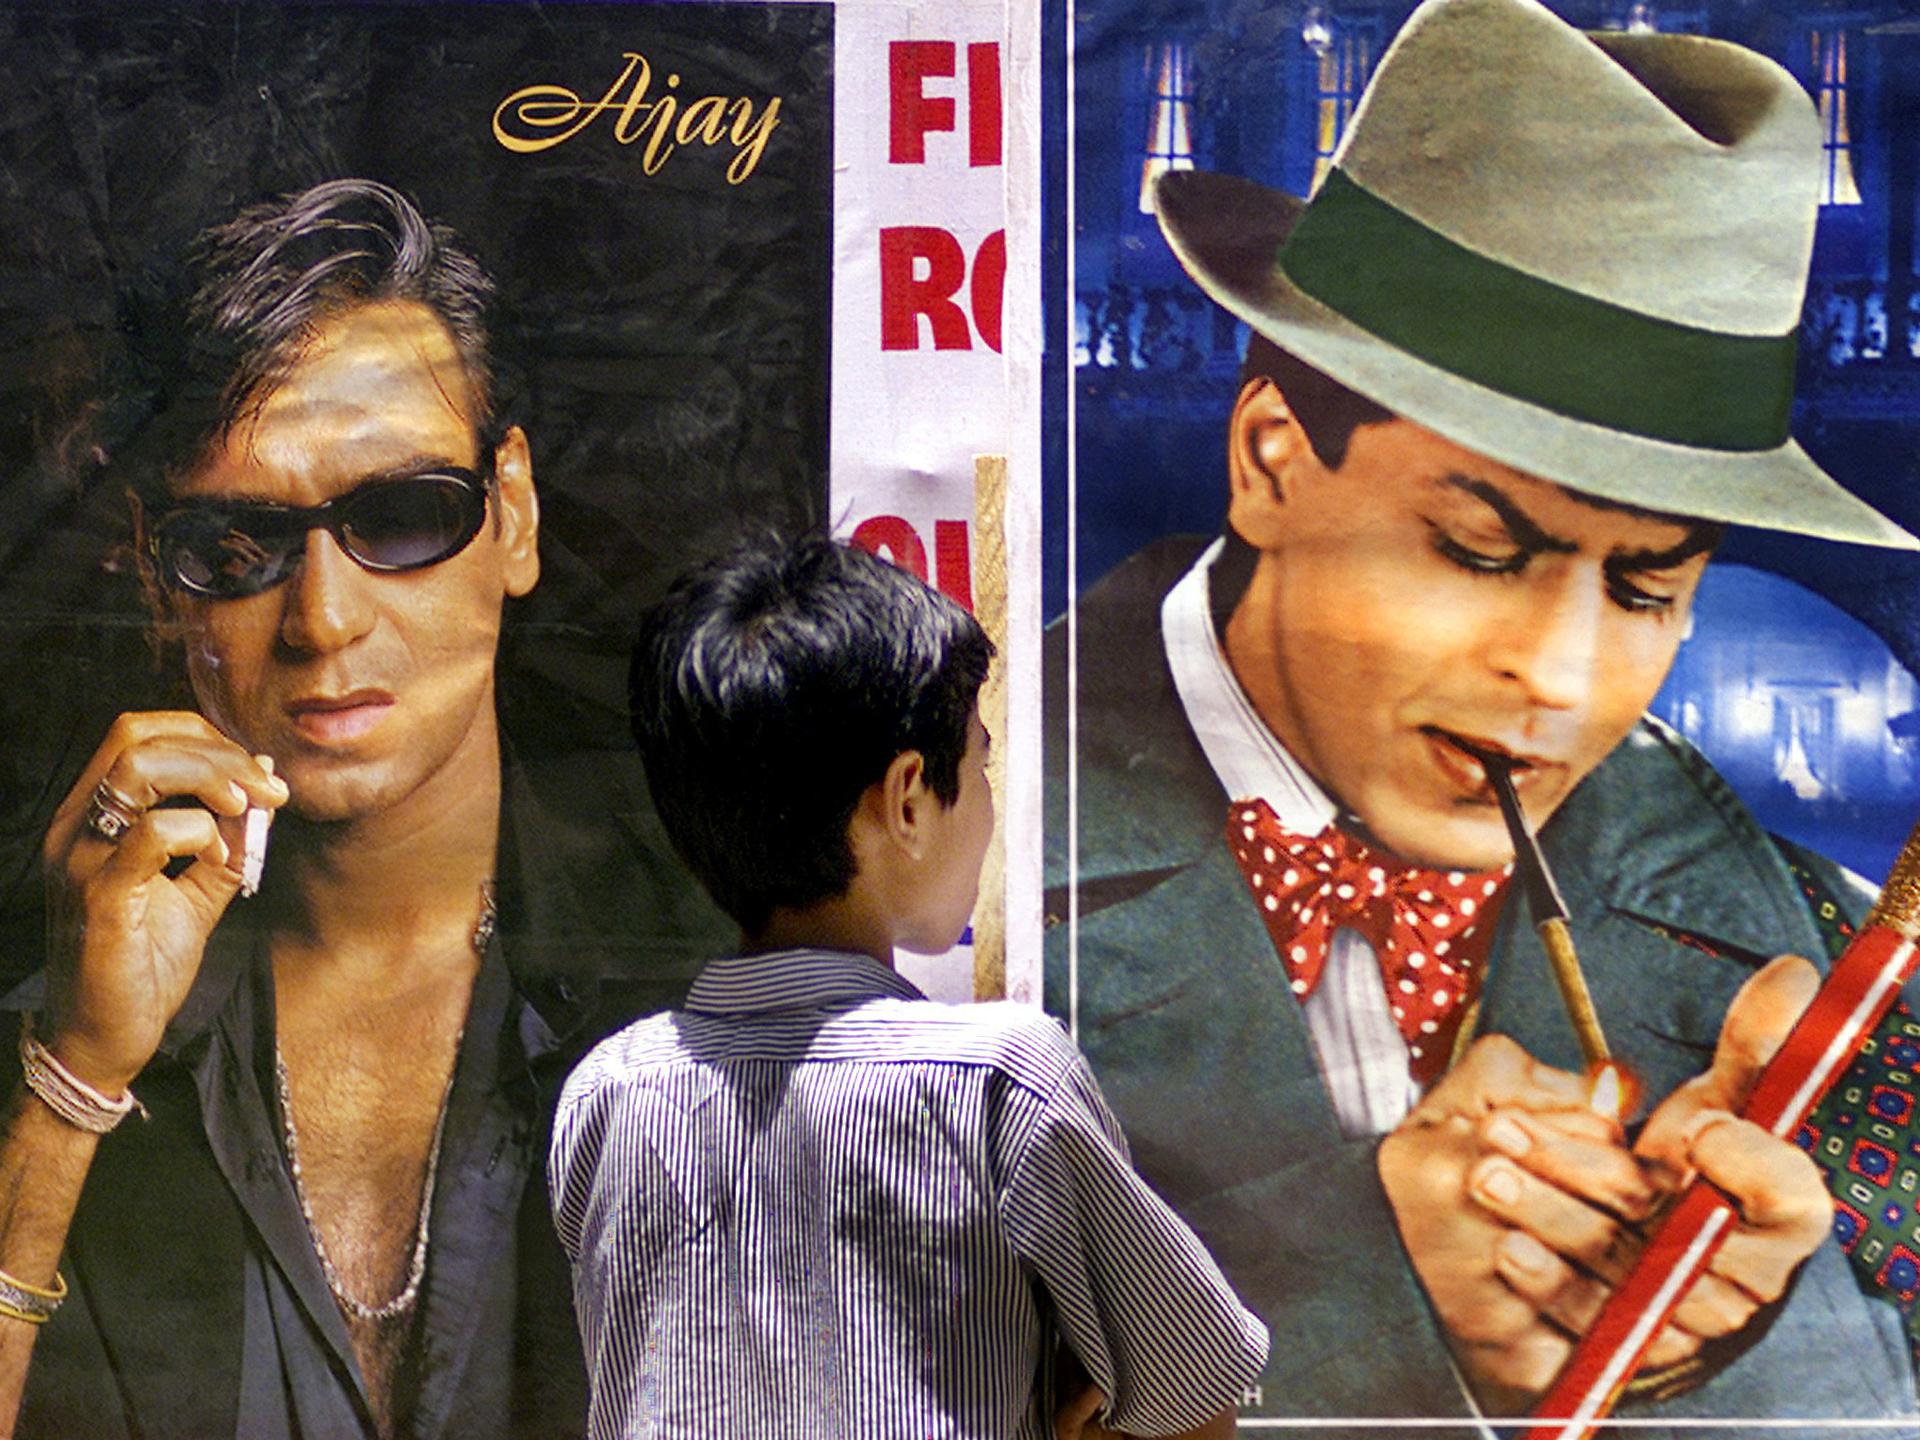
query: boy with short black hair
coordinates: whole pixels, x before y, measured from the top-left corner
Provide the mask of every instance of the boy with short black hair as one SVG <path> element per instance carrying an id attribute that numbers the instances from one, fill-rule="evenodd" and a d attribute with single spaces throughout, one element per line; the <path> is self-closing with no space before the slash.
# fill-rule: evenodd
<path id="1" fill-rule="evenodd" d="M 680 1011 L 643 1020 L 599 1047 L 566 1085 L 550 1163 L 556 1224 L 574 1264 L 576 1303 L 593 1383 L 592 1434 L 702 1437 L 873 1436 L 1037 1437 L 1050 1432 L 1039 1377 L 1056 1332 L 1110 1402 L 1105 1423 L 1134 1435 L 1231 1434 L 1234 1401 L 1265 1359 L 1266 1338 L 1191 1233 L 1130 1169 L 1123 1140 L 1083 1060 L 1054 1021 L 1023 1005 L 935 1005 L 890 968 L 895 946 L 934 954 L 955 944 L 968 921 L 993 820 L 976 700 L 993 648 L 970 615 L 920 582 L 862 551 L 817 538 L 752 548 L 686 576 L 649 616 L 631 670 L 634 725 L 661 817 L 684 857 L 745 932 L 744 954 L 709 965 Z"/>

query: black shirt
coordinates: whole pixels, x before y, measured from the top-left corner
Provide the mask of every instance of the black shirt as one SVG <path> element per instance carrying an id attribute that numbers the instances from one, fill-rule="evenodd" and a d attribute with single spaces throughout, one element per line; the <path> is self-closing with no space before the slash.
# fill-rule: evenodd
<path id="1" fill-rule="evenodd" d="M 274 1080 L 273 995 L 265 941 L 238 900 L 216 931 L 193 989 L 135 1090 L 153 1118 L 129 1120 L 102 1141 L 76 1214 L 63 1264 L 73 1295 L 38 1338 L 20 1436 L 237 1437 L 253 1440 L 330 1440 L 376 1433 L 344 1322 L 328 1288 L 289 1176 Z M 449 1099 L 418 1318 L 416 1378 L 403 1395 L 402 1435 L 483 1440 L 573 1436 L 583 1433 L 586 1389 L 565 1264 L 548 1223 L 544 1163 L 553 1105 L 568 1068 L 594 1039 L 639 1013 L 675 1003 L 727 929 L 666 855 L 646 809 L 614 756 L 576 761 L 594 807 L 542 804 L 524 772 L 509 762 L 503 782 L 498 927 L 477 976 Z M 38 1003 L 32 981 L 5 1003 L 16 1010 Z"/>

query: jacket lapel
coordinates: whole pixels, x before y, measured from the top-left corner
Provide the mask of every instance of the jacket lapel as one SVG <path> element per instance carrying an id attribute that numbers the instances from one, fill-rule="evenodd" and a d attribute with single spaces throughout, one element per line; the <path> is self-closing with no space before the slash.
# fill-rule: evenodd
<path id="1" fill-rule="evenodd" d="M 1171 546 L 1134 559 L 1120 588 L 1101 587 L 1111 603 L 1083 608 L 1079 779 L 1078 926 L 1072 951 L 1078 986 L 1069 982 L 1066 926 L 1049 932 L 1049 1007 L 1062 1014 L 1077 988 L 1079 1040 L 1127 1133 L 1138 1169 L 1192 1224 L 1243 1298 L 1271 1326 L 1273 1355 L 1253 1412 L 1332 1418 L 1362 1415 L 1462 1416 L 1466 1406 L 1437 1325 L 1404 1257 L 1377 1174 L 1376 1142 L 1342 1137 L 1298 1007 L 1224 836 L 1228 803 L 1185 721 L 1163 659 L 1116 653 L 1157 633 L 1157 600 L 1192 560 L 1193 546 Z M 1063 785 L 1058 771 L 1049 792 L 1049 917 L 1066 913 Z M 1366 1287 L 1352 1285 L 1355 1253 L 1374 1257 Z M 1056 736 L 1047 754 L 1059 766 L 1065 736 Z"/>
<path id="2" fill-rule="evenodd" d="M 1776 848 L 1691 747 L 1654 722 L 1646 722 L 1575 792 L 1542 834 L 1542 844 L 1570 910 L 1570 926 L 1609 1045 L 1632 1068 L 1653 1101 L 1708 1065 L 1723 1016 L 1739 985 L 1783 947 L 1821 963 L 1824 952 Z M 1578 1047 L 1523 896 L 1514 895 L 1503 910 L 1483 990 L 1482 1030 L 1509 1034 L 1542 1061 L 1576 1071 L 1582 1068 Z"/>
<path id="3" fill-rule="evenodd" d="M 1078 934 L 1076 947 L 1081 1040 L 1126 1126 L 1140 1166 L 1177 1206 L 1240 1184 L 1341 1139 L 1296 1002 L 1224 838 L 1229 803 L 1187 723 L 1159 644 L 1149 658 L 1120 652 L 1159 635 L 1159 598 L 1190 564 L 1199 546 L 1183 541 L 1143 551 L 1101 586 L 1102 600 L 1082 610 L 1085 645 L 1080 665 Z M 1048 822 L 1050 915 L 1064 910 L 1065 872 L 1059 813 Z M 1062 926 L 1050 936 L 1049 1007 L 1062 1014 L 1068 1002 Z M 1165 1076 L 1219 1077 L 1206 1087 L 1206 1116 L 1189 1113 Z M 1231 1142 L 1195 1149 L 1195 1135 L 1231 1136 Z M 1049 763 L 1061 764 L 1061 746 L 1049 746 Z"/>

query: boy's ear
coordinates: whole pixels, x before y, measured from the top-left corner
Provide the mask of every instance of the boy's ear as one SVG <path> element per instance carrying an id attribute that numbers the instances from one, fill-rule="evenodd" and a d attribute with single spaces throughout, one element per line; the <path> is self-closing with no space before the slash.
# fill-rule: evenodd
<path id="1" fill-rule="evenodd" d="M 1314 459 L 1306 436 L 1283 394 L 1270 378 L 1260 377 L 1248 381 L 1241 389 L 1229 418 L 1228 459 L 1230 490 L 1228 521 L 1236 533 L 1254 549 L 1272 548 L 1286 521 L 1285 504 L 1296 483 L 1299 466 Z"/>
<path id="2" fill-rule="evenodd" d="M 879 817 L 884 835 L 898 850 L 914 860 L 923 858 L 929 843 L 930 808 L 939 802 L 927 783 L 924 757 L 918 750 L 906 750 L 897 755 L 876 787 L 880 808 Z"/>

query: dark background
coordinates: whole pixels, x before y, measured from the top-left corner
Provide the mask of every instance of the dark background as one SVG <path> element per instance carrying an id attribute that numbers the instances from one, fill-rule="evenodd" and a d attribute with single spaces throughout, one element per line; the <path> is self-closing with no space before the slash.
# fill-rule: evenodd
<path id="1" fill-rule="evenodd" d="M 141 422 L 134 338 L 177 253 L 202 229 L 250 201 L 346 174 L 386 180 L 459 231 L 501 285 L 493 333 L 505 418 L 527 426 L 543 508 L 541 585 L 510 609 L 500 682 L 507 734 L 521 756 L 628 748 L 622 702 L 628 637 L 638 609 L 682 567 L 747 526 L 805 524 L 825 512 L 831 243 L 832 12 L 828 5 L 123 5 L 18 5 L 0 12 L 0 738 L 0 894 L 27 882 L 45 820 L 118 711 L 165 702 L 172 686 L 149 662 L 142 606 L 127 562 L 123 491 L 101 477 L 99 449 Z M 552 82 L 597 100 L 620 73 L 626 50 L 648 57 L 656 97 L 675 71 L 683 103 L 703 94 L 782 99 L 779 123 L 753 176 L 729 186 L 732 145 L 682 147 L 651 177 L 642 172 L 642 143 L 618 145 L 609 114 L 545 153 L 511 154 L 491 136 L 495 106 L 520 87 Z"/>

